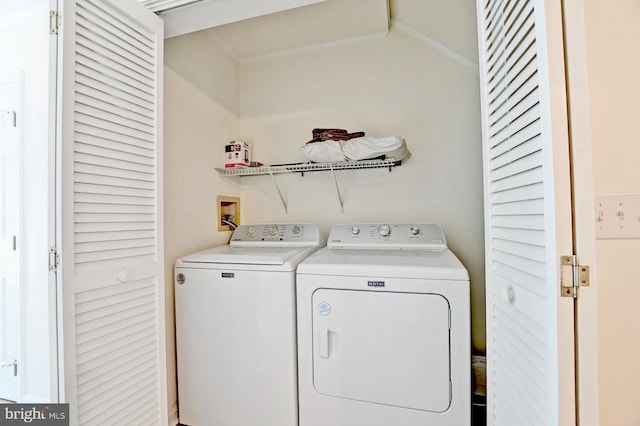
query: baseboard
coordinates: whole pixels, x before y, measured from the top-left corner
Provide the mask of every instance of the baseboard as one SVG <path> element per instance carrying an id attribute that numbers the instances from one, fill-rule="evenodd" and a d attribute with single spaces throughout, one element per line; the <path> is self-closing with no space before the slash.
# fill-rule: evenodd
<path id="1" fill-rule="evenodd" d="M 52 402 L 48 399 L 40 396 L 27 394 L 23 394 L 20 403 L 35 404 L 49 404 Z"/>

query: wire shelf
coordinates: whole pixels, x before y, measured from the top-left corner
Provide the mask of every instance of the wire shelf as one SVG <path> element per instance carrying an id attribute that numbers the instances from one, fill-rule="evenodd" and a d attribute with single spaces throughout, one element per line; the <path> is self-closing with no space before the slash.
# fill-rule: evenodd
<path id="1" fill-rule="evenodd" d="M 390 159 L 378 160 L 364 160 L 345 162 L 323 163 L 316 163 L 312 162 L 289 164 L 254 167 L 226 168 L 215 168 L 221 176 L 249 176 L 270 175 L 285 212 L 288 213 L 288 208 L 286 200 L 275 177 L 276 174 L 295 173 L 300 173 L 304 176 L 305 172 L 331 171 L 336 192 L 341 211 L 344 212 L 344 204 L 336 176 L 335 171 L 340 170 L 374 169 L 379 168 L 388 168 L 390 172 L 392 168 L 401 165 L 401 160 Z"/>
<path id="2" fill-rule="evenodd" d="M 268 175 L 290 173 L 301 173 L 319 171 L 344 170 L 369 169 L 378 168 L 388 168 L 390 172 L 392 168 L 401 165 L 401 161 L 393 159 L 386 159 L 384 160 L 365 160 L 344 162 L 324 163 L 319 163 L 311 162 L 291 164 L 253 167 L 219 168 L 215 168 L 221 176 L 249 176 Z"/>

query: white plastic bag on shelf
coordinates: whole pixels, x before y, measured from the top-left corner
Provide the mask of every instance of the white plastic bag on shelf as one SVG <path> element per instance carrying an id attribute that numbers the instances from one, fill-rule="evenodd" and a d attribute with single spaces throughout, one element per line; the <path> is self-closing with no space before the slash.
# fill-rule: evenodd
<path id="1" fill-rule="evenodd" d="M 363 160 L 376 158 L 384 156 L 387 159 L 403 160 L 409 157 L 410 153 L 407 148 L 405 140 L 402 137 L 392 136 L 373 138 L 375 137 L 366 137 L 355 138 L 344 141 L 338 141 L 330 140 L 319 142 L 309 143 L 302 147 L 303 152 L 311 161 L 318 162 L 334 162 Z"/>

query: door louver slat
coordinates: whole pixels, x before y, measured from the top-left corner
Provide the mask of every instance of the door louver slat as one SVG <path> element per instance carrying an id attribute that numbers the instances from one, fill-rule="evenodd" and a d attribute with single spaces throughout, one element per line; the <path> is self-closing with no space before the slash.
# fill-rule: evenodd
<path id="1" fill-rule="evenodd" d="M 506 228 L 530 230 L 544 231 L 544 221 L 542 216 L 530 214 L 521 215 L 510 213 L 502 215 L 494 215 L 491 220 L 491 225 L 495 228 L 503 227 Z"/>
<path id="2" fill-rule="evenodd" d="M 533 230 L 514 230 L 506 228 L 498 228 L 494 229 L 494 237 L 507 241 L 520 242 L 526 242 L 540 246 L 544 244 L 544 234 L 541 232 Z M 523 208 L 523 212 L 528 212 L 535 209 L 536 207 L 531 208 L 527 206 Z"/>
<path id="3" fill-rule="evenodd" d="M 123 56 L 122 52 L 110 45 L 100 45 L 95 42 L 95 36 L 91 35 L 85 28 L 87 34 L 79 37 L 76 41 L 76 51 L 82 54 L 81 63 L 89 68 L 95 68 L 91 65 L 96 63 L 101 64 L 105 72 L 108 72 L 115 76 L 136 82 L 144 86 L 143 88 L 152 94 L 153 82 L 146 74 L 150 71 L 135 61 L 137 57 L 127 54 Z M 126 75 L 118 75 L 118 73 L 126 73 Z"/>
<path id="4" fill-rule="evenodd" d="M 141 147 L 144 142 L 147 142 L 151 148 L 154 140 L 153 135 L 148 133 L 143 130 L 137 130 L 137 129 L 120 125 L 103 120 L 99 117 L 95 117 L 78 112 L 75 118 L 77 123 L 87 125 L 89 129 L 93 126 L 93 130 L 87 130 L 92 134 L 100 137 L 103 133 L 107 137 L 118 138 L 122 137 L 131 144 L 138 143 Z"/>
<path id="5" fill-rule="evenodd" d="M 134 96 L 138 98 L 143 102 L 149 102 L 150 92 L 144 86 L 140 88 L 135 80 L 128 75 L 118 75 L 115 71 L 105 68 L 99 71 L 95 71 L 99 68 L 99 59 L 92 62 L 90 56 L 77 61 L 76 69 L 78 80 L 91 86 L 97 88 L 101 86 L 107 86 L 107 94 L 114 89 L 123 93 L 118 96 Z"/>
<path id="6" fill-rule="evenodd" d="M 83 55 L 78 58 L 79 69 L 84 70 L 83 74 L 88 74 L 95 73 L 97 69 L 106 78 L 128 85 L 130 90 L 134 90 L 139 97 L 143 98 L 152 96 L 153 92 L 153 82 L 139 75 L 140 72 L 146 72 L 141 68 L 135 69 L 136 65 L 127 63 L 116 55 L 110 52 L 103 52 L 101 48 L 97 46 L 92 46 L 90 42 L 80 39 L 77 52 Z M 82 47 L 83 41 L 88 47 Z M 104 55 L 111 55 L 107 57 Z"/>
<path id="7" fill-rule="evenodd" d="M 94 90 L 102 93 L 98 96 L 105 96 L 109 98 L 109 94 L 112 93 L 114 88 L 118 88 L 118 82 L 115 82 L 116 86 L 114 87 L 113 83 L 114 81 L 104 77 L 100 80 L 96 80 L 93 78 L 77 73 L 76 76 L 76 83 L 78 86 L 83 85 L 87 86 L 90 90 Z M 139 96 L 132 95 L 124 91 L 120 91 L 117 98 L 110 99 L 113 102 L 125 102 L 144 109 L 153 116 L 154 110 L 153 103 Z M 83 90 L 78 90 L 78 93 L 83 93 Z"/>
<path id="8" fill-rule="evenodd" d="M 127 111 L 142 117 L 153 120 L 154 116 L 154 111 L 147 108 L 142 107 L 135 103 L 123 98 L 117 98 L 113 99 L 108 99 L 112 106 L 118 108 L 122 111 Z M 95 99 L 100 99 L 106 103 L 105 98 L 108 92 L 104 91 L 104 87 L 99 88 L 95 87 L 90 87 L 79 84 L 76 87 L 76 93 Z"/>
<path id="9" fill-rule="evenodd" d="M 114 113 L 100 109 L 100 102 L 95 102 L 80 95 L 76 102 L 77 113 L 86 115 L 92 119 L 98 119 L 113 125 L 114 129 L 123 134 L 137 135 L 141 139 L 149 138 L 153 138 L 153 126 L 135 121 L 128 117 L 124 117 Z"/>
<path id="10" fill-rule="evenodd" d="M 98 146 L 81 142 L 82 136 L 77 134 L 76 152 L 79 154 L 91 156 L 100 157 L 111 160 L 124 162 L 141 166 L 153 166 L 153 158 L 130 153 L 126 152 L 121 149 L 113 149 L 103 146 Z"/>
<path id="11" fill-rule="evenodd" d="M 132 231 L 112 231 L 105 235 L 104 233 L 96 232 L 77 233 L 74 241 L 80 243 L 102 241 L 124 241 L 130 239 L 150 238 L 153 237 L 153 230 L 134 230 Z"/>
<path id="12" fill-rule="evenodd" d="M 86 3 L 77 9 L 76 21 L 78 26 L 77 33 L 81 35 L 85 34 L 85 30 L 92 34 L 96 43 L 103 46 L 113 48 L 113 53 L 122 53 L 124 58 L 131 58 L 132 63 L 141 65 L 146 67 L 148 72 L 153 72 L 154 66 L 153 41 L 149 40 L 141 32 L 131 32 L 132 27 L 121 19 L 122 15 L 116 16 L 112 15 L 104 8 L 99 8 L 97 4 Z"/>
<path id="13" fill-rule="evenodd" d="M 137 155 L 150 159 L 154 159 L 153 145 L 148 142 L 129 136 L 106 132 L 100 129 L 85 125 L 81 123 L 76 123 L 75 134 L 75 139 L 78 143 L 89 144 L 101 148 L 114 150 Z"/>
<path id="14" fill-rule="evenodd" d="M 122 113 L 122 107 L 105 101 L 103 99 L 105 95 L 91 96 L 87 96 L 78 91 L 78 95 L 76 101 L 80 104 L 87 106 L 92 106 L 96 109 L 112 116 L 117 116 Z M 130 110 L 127 113 L 128 122 L 138 123 L 146 127 L 153 128 L 153 117 L 147 117 Z"/>
<path id="15" fill-rule="evenodd" d="M 100 5 L 94 5 L 87 2 L 79 12 L 79 16 L 86 16 L 90 13 L 90 17 L 88 20 L 101 28 L 117 37 L 124 42 L 127 43 L 145 56 L 150 63 L 153 63 L 153 55 L 148 52 L 154 49 L 154 40 L 144 31 L 139 28 L 133 33 L 130 32 L 134 23 L 122 19 L 122 15 L 115 15 L 111 13 L 108 8 L 101 8 Z M 118 23 L 125 23 L 124 27 L 130 31 L 125 31 Z"/>
<path id="16" fill-rule="evenodd" d="M 493 175 L 492 178 L 492 182 L 515 174 L 534 169 L 535 168 L 540 167 L 542 154 L 540 149 L 525 157 L 520 158 L 517 162 L 505 164 L 505 165 L 497 169 L 492 170 Z M 538 134 L 535 138 L 536 139 L 540 138 Z M 534 140 L 533 143 L 537 143 Z"/>
<path id="17" fill-rule="evenodd" d="M 76 197 L 80 194 L 113 195 L 117 196 L 130 197 L 153 198 L 153 194 L 146 190 L 126 187 L 119 187 L 103 185 L 96 185 L 78 182 L 76 186 Z"/>

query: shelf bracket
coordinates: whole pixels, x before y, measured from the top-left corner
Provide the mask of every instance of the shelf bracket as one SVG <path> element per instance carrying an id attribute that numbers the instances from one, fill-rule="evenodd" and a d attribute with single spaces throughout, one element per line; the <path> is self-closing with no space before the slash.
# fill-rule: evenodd
<path id="1" fill-rule="evenodd" d="M 271 177 L 276 189 L 279 196 L 285 212 L 285 214 L 288 214 L 288 209 L 287 204 L 282 194 L 281 190 L 275 177 L 275 176 L 272 171 L 269 171 L 269 174 Z"/>
<path id="2" fill-rule="evenodd" d="M 335 172 L 333 165 L 330 165 L 330 170 L 331 170 L 335 186 L 336 192 L 340 206 L 340 209 L 342 213 L 344 213 L 343 200 L 341 196 L 341 195 Z"/>

